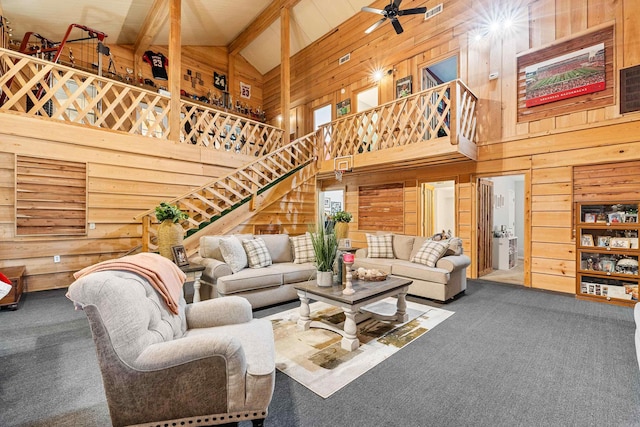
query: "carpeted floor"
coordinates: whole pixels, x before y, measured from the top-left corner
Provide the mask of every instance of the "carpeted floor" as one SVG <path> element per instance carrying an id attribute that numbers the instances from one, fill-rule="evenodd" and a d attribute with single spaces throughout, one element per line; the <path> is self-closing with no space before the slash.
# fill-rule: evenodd
<path id="1" fill-rule="evenodd" d="M 569 296 L 472 279 L 465 295 L 443 306 L 456 314 L 325 400 L 282 373 L 277 373 L 275 391 L 266 425 L 270 427 L 385 426 L 640 426 L 640 374 L 633 341 L 635 327 L 631 308 L 581 301 Z M 64 290 L 28 294 L 17 311 L 0 310 L 0 426 L 108 426 L 109 419 L 88 324 L 83 312 L 74 312 L 71 303 L 64 298 Z M 298 305 L 293 303 L 257 311 L 255 316 L 262 317 Z"/>

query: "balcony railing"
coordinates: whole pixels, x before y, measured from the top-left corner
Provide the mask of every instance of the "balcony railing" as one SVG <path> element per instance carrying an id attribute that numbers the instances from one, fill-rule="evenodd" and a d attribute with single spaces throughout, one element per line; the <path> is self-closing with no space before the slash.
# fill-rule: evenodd
<path id="1" fill-rule="evenodd" d="M 429 89 L 404 98 L 387 103 L 360 113 L 350 115 L 319 127 L 319 137 L 323 142 L 322 159 L 327 160 L 338 157 L 348 156 L 436 140 L 445 137 L 451 145 L 456 145 L 463 141 L 476 144 L 476 110 L 477 98 L 459 79 Z"/>
<path id="2" fill-rule="evenodd" d="M 169 134 L 170 97 L 139 87 L 5 49 L 0 49 L 0 111 L 13 111 L 33 116 L 47 117 L 64 121 L 154 138 L 167 139 Z M 230 151 L 259 157 L 279 147 L 282 139 L 283 130 L 246 118 L 211 108 L 204 104 L 181 100 L 181 123 L 180 142 L 202 146 L 212 149 Z"/>

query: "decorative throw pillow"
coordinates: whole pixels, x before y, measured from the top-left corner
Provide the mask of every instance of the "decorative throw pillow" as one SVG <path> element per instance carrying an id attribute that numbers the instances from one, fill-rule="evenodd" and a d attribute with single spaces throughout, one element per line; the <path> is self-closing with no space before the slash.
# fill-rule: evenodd
<path id="1" fill-rule="evenodd" d="M 225 263 L 229 265 L 233 273 L 235 273 L 247 267 L 248 263 L 247 256 L 242 244 L 238 238 L 234 236 L 220 238 L 219 243 L 219 248 Z"/>
<path id="2" fill-rule="evenodd" d="M 424 242 L 424 243 L 413 258 L 412 257 L 411 262 L 423 264 L 429 267 L 435 267 L 437 262 L 444 254 L 448 248 L 448 244 L 438 241 L 428 240 Z"/>
<path id="3" fill-rule="evenodd" d="M 368 248 L 368 258 L 394 258 L 392 242 L 393 237 L 391 234 L 381 235 L 375 235 L 367 233 L 366 236 Z"/>
<path id="4" fill-rule="evenodd" d="M 243 240 L 242 243 L 246 252 L 250 269 L 251 268 L 259 268 L 268 266 L 272 264 L 272 259 L 268 250 L 266 244 L 262 238 L 256 238 L 252 239 Z"/>
<path id="5" fill-rule="evenodd" d="M 313 262 L 315 259 L 315 254 L 312 242 L 310 233 L 308 232 L 302 235 L 290 237 L 290 239 L 294 252 L 294 263 L 298 264 L 302 263 Z"/>

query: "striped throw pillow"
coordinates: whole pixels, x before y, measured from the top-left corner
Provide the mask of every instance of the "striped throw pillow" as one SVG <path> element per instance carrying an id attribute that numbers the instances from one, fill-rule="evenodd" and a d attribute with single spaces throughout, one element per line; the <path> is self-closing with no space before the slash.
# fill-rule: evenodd
<path id="1" fill-rule="evenodd" d="M 411 260 L 411 262 L 423 264 L 429 267 L 434 267 L 439 259 L 444 255 L 448 248 L 448 243 L 444 243 L 439 241 L 428 240 L 424 242 L 424 243 L 415 255 Z"/>
<path id="2" fill-rule="evenodd" d="M 259 238 L 247 239 L 242 241 L 242 244 L 247 254 L 248 263 L 250 268 L 259 268 L 268 266 L 272 264 L 272 259 L 265 243 L 263 239 Z"/>
<path id="3" fill-rule="evenodd" d="M 315 254 L 312 242 L 310 233 L 308 232 L 302 235 L 290 237 L 290 239 L 294 252 L 294 263 L 299 264 L 303 263 L 312 262 L 315 260 Z"/>
<path id="4" fill-rule="evenodd" d="M 394 258 L 393 249 L 392 242 L 393 244 L 393 237 L 391 234 L 383 235 L 376 235 L 367 233 L 366 236 L 368 248 L 368 254 L 367 254 L 369 258 Z"/>

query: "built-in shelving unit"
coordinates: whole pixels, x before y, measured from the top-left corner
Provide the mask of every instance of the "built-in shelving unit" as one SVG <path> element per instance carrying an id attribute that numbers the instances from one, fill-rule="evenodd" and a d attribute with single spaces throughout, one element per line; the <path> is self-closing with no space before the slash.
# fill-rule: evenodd
<path id="1" fill-rule="evenodd" d="M 577 268 L 576 295 L 581 298 L 623 305 L 634 305 L 638 300 L 638 260 L 640 253 L 638 238 L 639 227 L 638 220 L 638 203 L 628 202 L 614 204 L 610 203 L 583 203 L 577 205 Z"/>

